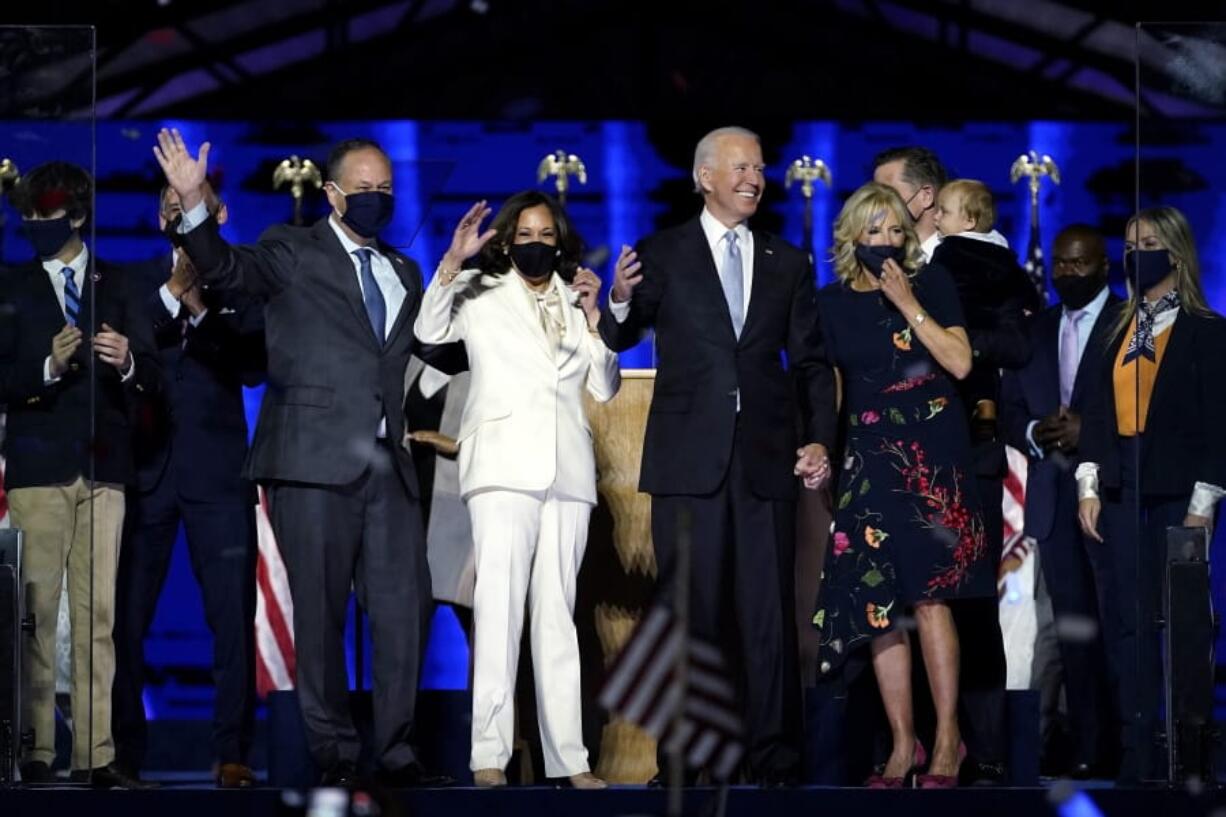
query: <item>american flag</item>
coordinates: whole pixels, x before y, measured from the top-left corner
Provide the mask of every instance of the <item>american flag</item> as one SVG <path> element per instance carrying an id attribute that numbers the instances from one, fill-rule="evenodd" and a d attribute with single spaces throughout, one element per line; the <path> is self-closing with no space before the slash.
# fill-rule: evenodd
<path id="1" fill-rule="evenodd" d="M 1029 554 L 1030 548 L 1024 536 L 1024 509 L 1028 462 L 1026 456 L 1012 447 L 1006 447 L 1008 470 L 1004 481 L 1002 501 L 1003 521 L 1003 538 L 1002 561 L 1012 555 L 1023 561 Z"/>
<path id="2" fill-rule="evenodd" d="M 686 635 L 673 614 L 661 605 L 651 609 L 639 625 L 615 663 L 600 694 L 599 701 L 606 709 L 643 729 L 670 751 L 681 751 L 689 767 L 696 769 L 707 768 L 716 779 L 728 780 L 744 753 L 741 721 L 735 692 L 720 650 L 714 646 Z M 683 650 L 687 650 L 684 684 L 675 671 Z M 682 717 L 678 720 L 675 716 L 683 705 Z"/>
<path id="3" fill-rule="evenodd" d="M 267 496 L 262 485 L 258 490 L 258 503 L 256 510 L 258 549 L 257 572 L 257 602 L 255 619 L 256 671 L 257 694 L 264 696 L 271 692 L 292 689 L 294 685 L 296 660 L 293 630 L 293 605 L 285 568 L 271 527 Z"/>
<path id="4" fill-rule="evenodd" d="M 1037 201 L 1032 203 L 1028 244 L 1025 261 L 1022 266 L 1038 292 L 1042 304 L 1047 302 L 1045 262 L 1042 248 Z"/>

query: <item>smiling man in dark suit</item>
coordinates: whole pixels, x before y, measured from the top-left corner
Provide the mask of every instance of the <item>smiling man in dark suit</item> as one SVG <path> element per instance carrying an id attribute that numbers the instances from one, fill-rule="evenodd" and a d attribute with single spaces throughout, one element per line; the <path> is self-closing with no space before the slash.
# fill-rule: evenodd
<path id="1" fill-rule="evenodd" d="M 1002 381 L 1002 423 L 1008 443 L 1029 456 L 1025 512 L 1025 534 L 1037 540 L 1042 574 L 1057 622 L 1057 635 L 1072 735 L 1071 775 L 1084 779 L 1100 769 L 1109 734 L 1108 668 L 1103 645 L 1114 640 L 1101 637 L 1100 596 L 1111 586 L 1108 550 L 1082 535 L 1077 520 L 1077 490 L 1074 468 L 1081 431 L 1081 414 L 1096 366 L 1101 367 L 1113 307 L 1119 300 L 1107 286 L 1109 262 L 1103 237 L 1088 225 L 1071 225 L 1060 232 L 1053 245 L 1053 284 L 1062 302 L 1036 315 L 1028 329 L 1032 358 L 1022 369 L 1005 371 Z"/>
<path id="2" fill-rule="evenodd" d="M 611 348 L 621 351 L 635 345 L 648 327 L 656 329 L 657 374 L 644 445 L 639 489 L 652 495 L 652 528 L 661 596 L 672 595 L 679 516 L 688 514 L 692 528 L 690 620 L 694 634 L 725 646 L 740 659 L 750 779 L 765 784 L 789 782 L 797 773 L 800 714 L 794 605 L 794 505 L 800 476 L 809 488 L 819 487 L 829 475 L 828 450 L 835 438 L 834 377 L 822 348 L 813 275 L 803 252 L 779 238 L 747 227 L 765 188 L 763 157 L 758 136 L 743 128 L 721 128 L 706 135 L 697 145 L 692 176 L 705 205 L 699 217 L 644 239 L 635 252 L 625 246 L 616 264 L 614 287 L 598 328 Z M 798 422 L 803 431 L 803 447 L 797 439 Z"/>
<path id="3" fill-rule="evenodd" d="M 345 785 L 354 782 L 360 742 L 349 711 L 343 635 L 350 585 L 370 617 L 373 646 L 374 755 L 382 782 L 395 786 L 438 785 L 451 781 L 426 773 L 409 741 L 422 656 L 430 622 L 432 599 L 417 482 L 409 453 L 399 444 L 404 432 L 403 379 L 413 345 L 412 325 L 420 304 L 423 283 L 417 265 L 377 237 L 390 224 L 393 207 L 391 160 L 374 141 L 350 139 L 334 148 L 327 163 L 327 196 L 333 212 L 310 228 L 272 227 L 253 245 L 231 246 L 222 239 L 202 200 L 209 144 L 193 159 L 177 132 L 161 131 L 155 154 L 183 207 L 182 244 L 204 281 L 218 288 L 239 288 L 264 301 L 269 381 L 245 475 L 268 486 L 273 528 L 285 562 L 293 601 L 298 691 L 310 749 L 327 785 Z"/>

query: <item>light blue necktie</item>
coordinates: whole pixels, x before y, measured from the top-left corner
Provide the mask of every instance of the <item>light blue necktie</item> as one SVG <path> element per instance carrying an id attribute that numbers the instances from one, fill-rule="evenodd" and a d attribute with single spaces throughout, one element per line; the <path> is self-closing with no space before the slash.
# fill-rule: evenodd
<path id="1" fill-rule="evenodd" d="M 66 320 L 69 326 L 77 326 L 79 322 L 80 306 L 80 293 L 74 279 L 74 271 L 69 267 L 65 267 L 60 271 L 65 280 L 64 291 L 64 305 Z"/>
<path id="2" fill-rule="evenodd" d="M 720 274 L 721 283 L 727 303 L 735 335 L 739 340 L 744 322 L 744 292 L 742 259 L 738 241 L 738 236 L 735 230 L 730 230 L 725 234 L 726 248 L 724 260 Z"/>
<path id="3" fill-rule="evenodd" d="M 371 259 L 372 250 L 365 248 L 360 248 L 354 251 L 359 258 L 363 300 L 372 329 L 378 342 L 381 346 L 385 341 L 386 305 L 383 295 L 374 278 Z"/>

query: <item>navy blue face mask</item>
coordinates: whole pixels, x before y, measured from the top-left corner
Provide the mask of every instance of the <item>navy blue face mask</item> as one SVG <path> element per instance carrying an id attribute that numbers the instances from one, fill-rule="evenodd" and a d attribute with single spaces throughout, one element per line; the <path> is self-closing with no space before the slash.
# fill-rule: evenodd
<path id="1" fill-rule="evenodd" d="M 1124 265 L 1127 279 L 1132 282 L 1138 295 L 1143 294 L 1161 281 L 1171 273 L 1172 269 L 1169 251 L 1165 249 L 1144 250 L 1136 248 L 1130 252 L 1125 252 Z"/>
<path id="2" fill-rule="evenodd" d="M 23 224 L 26 235 L 39 257 L 43 259 L 51 259 L 58 255 L 71 238 L 74 232 L 70 218 L 66 215 L 58 218 L 41 220 L 24 220 Z"/>
<path id="3" fill-rule="evenodd" d="M 857 244 L 855 248 L 855 258 L 876 277 L 880 278 L 883 273 L 884 264 L 887 259 L 892 259 L 901 266 L 904 262 L 906 255 L 905 247 L 895 247 L 891 245 L 877 245 Z"/>
<path id="4" fill-rule="evenodd" d="M 392 194 L 381 191 L 361 191 L 345 195 L 346 205 L 345 213 L 341 217 L 341 221 L 361 237 L 369 239 L 377 237 L 391 222 L 394 212 L 394 198 Z M 338 185 L 334 187 L 343 194 Z"/>

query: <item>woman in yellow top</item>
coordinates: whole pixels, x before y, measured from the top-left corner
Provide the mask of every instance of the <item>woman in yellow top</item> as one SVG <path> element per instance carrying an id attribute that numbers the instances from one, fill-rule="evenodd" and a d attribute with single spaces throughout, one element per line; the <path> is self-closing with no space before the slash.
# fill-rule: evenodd
<path id="1" fill-rule="evenodd" d="M 1226 492 L 1226 427 L 1221 418 L 1226 401 L 1226 320 L 1208 308 L 1202 290 L 1194 240 L 1185 216 L 1172 206 L 1139 211 L 1127 224 L 1124 261 L 1131 297 L 1120 305 L 1097 387 L 1088 391 L 1094 398 L 1083 415 L 1078 468 L 1079 518 L 1084 533 L 1106 546 L 1116 581 L 1106 597 L 1114 608 L 1102 611 L 1108 654 L 1114 658 L 1121 728 L 1121 782 L 1142 780 L 1157 774 L 1155 732 L 1161 695 L 1160 641 L 1157 625 L 1168 526 L 1210 527 L 1216 503 Z"/>

